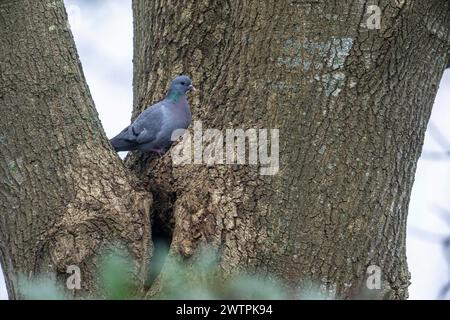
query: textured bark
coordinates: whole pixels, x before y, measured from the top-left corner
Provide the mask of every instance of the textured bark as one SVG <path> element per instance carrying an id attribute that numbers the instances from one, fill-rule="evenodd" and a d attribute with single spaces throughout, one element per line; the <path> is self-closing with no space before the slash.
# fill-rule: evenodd
<path id="1" fill-rule="evenodd" d="M 202 120 L 204 128 L 280 128 L 280 172 L 274 176 L 260 176 L 256 166 L 189 166 L 171 168 L 169 157 L 148 162 L 140 155 L 131 155 L 128 164 L 142 176 L 148 177 L 156 198 L 164 201 L 155 215 L 167 220 L 173 214 L 175 221 L 171 254 L 181 256 L 189 263 L 204 245 L 213 246 L 219 256 L 221 268 L 227 273 L 240 269 L 279 277 L 291 286 L 306 287 L 307 279 L 316 282 L 325 291 L 338 298 L 351 298 L 363 295 L 367 266 L 376 265 L 382 269 L 382 290 L 370 292 L 372 297 L 397 299 L 406 298 L 409 278 L 405 254 L 406 223 L 410 193 L 427 123 L 441 76 L 448 60 L 450 10 L 448 1 L 378 1 L 382 14 L 381 30 L 369 30 L 367 26 L 369 1 L 207 1 L 134 0 L 135 30 L 135 47 L 134 116 L 147 105 L 160 99 L 169 80 L 181 72 L 191 75 L 201 92 L 192 98 L 194 120 Z M 164 276 L 160 276 L 157 290 L 164 289 Z"/>
<path id="2" fill-rule="evenodd" d="M 111 149 L 102 128 L 86 83 L 67 21 L 63 1 L 1 1 L 0 2 L 0 162 L 0 259 L 5 275 L 9 295 L 11 299 L 21 297 L 18 286 L 18 278 L 21 274 L 31 278 L 47 273 L 56 274 L 63 284 L 68 276 L 65 271 L 70 264 L 81 267 L 82 293 L 92 294 L 96 288 L 96 259 L 101 251 L 114 244 L 124 244 L 134 256 L 141 271 L 145 272 L 151 246 L 148 218 L 151 196 L 145 192 L 136 190 L 134 181 L 118 157 Z"/>
<path id="3" fill-rule="evenodd" d="M 280 128 L 280 172 L 274 176 L 260 176 L 258 166 L 172 166 L 169 154 L 158 160 L 135 153 L 126 162 L 142 179 L 145 187 L 154 193 L 153 226 L 157 233 L 173 235 L 170 253 L 190 263 L 205 245 L 215 248 L 225 275 L 239 269 L 278 277 L 289 286 L 306 288 L 312 280 L 325 291 L 342 299 L 361 296 L 368 265 L 377 265 L 382 268 L 383 288 L 370 296 L 382 298 L 406 298 L 409 279 L 405 256 L 405 229 L 410 192 L 427 122 L 441 75 L 448 59 L 450 4 L 443 0 L 421 1 L 378 1 L 382 11 L 382 30 L 368 30 L 365 25 L 369 3 L 362 1 L 206 1 L 134 0 L 135 28 L 134 117 L 148 104 L 160 99 L 169 80 L 177 73 L 189 73 L 201 91 L 192 98 L 194 120 L 202 120 L 204 128 Z M 48 272 L 55 273 L 63 282 L 68 264 L 82 268 L 83 289 L 88 294 L 95 290 L 96 257 L 103 249 L 118 242 L 124 243 L 135 257 L 140 271 L 146 273 L 151 245 L 148 215 L 151 199 L 149 194 L 141 190 L 110 148 L 100 124 L 80 66 L 62 1 L 22 1 L 0 0 L 0 210 L 0 258 L 11 298 L 20 298 L 17 281 L 19 273 L 31 277 Z M 164 270 L 149 295 L 156 294 L 165 287 Z"/>

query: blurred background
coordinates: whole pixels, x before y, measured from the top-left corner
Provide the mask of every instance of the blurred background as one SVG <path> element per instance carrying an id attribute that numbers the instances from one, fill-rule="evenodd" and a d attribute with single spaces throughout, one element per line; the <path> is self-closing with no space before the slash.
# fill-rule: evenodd
<path id="1" fill-rule="evenodd" d="M 407 245 L 407 253 L 409 269 L 411 273 L 410 299 L 450 299 L 450 133 L 450 69 L 446 70 L 442 79 L 426 135 L 422 156 L 418 164 L 409 210 Z M 129 124 L 133 102 L 132 93 L 133 28 L 132 21 L 131 0 L 65 0 L 71 26 L 86 77 L 102 123 L 108 137 L 112 137 Z M 7 295 L 2 272 L 0 268 L 0 299 L 7 299 Z"/>

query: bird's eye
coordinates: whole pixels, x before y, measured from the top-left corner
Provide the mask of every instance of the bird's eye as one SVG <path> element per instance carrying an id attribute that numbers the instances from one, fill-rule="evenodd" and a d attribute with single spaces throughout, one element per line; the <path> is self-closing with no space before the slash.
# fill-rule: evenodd
<path id="1" fill-rule="evenodd" d="M 187 84 L 185 82 L 181 82 L 182 86 L 183 85 Z"/>

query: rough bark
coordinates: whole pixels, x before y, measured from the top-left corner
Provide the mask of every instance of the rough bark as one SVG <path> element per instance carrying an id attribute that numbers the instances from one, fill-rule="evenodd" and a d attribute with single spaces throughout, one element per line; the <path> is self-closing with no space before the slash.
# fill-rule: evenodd
<path id="1" fill-rule="evenodd" d="M 135 47 L 134 116 L 148 104 L 160 99 L 169 80 L 181 72 L 191 75 L 201 92 L 192 98 L 194 120 L 202 120 L 204 128 L 280 128 L 280 172 L 274 176 L 260 176 L 257 166 L 218 166 L 190 165 L 172 168 L 169 158 L 149 161 L 136 153 L 129 160 L 129 165 L 143 177 L 148 177 L 156 198 L 166 201 L 155 214 L 167 218 L 173 215 L 175 221 L 171 254 L 183 257 L 188 264 L 205 244 L 216 249 L 224 273 L 239 269 L 280 277 L 290 286 L 306 287 L 306 279 L 315 282 L 325 291 L 338 298 L 350 298 L 362 295 L 368 266 L 377 265 L 382 269 L 383 289 L 371 293 L 372 297 L 397 299 L 406 298 L 409 278 L 405 254 L 406 223 L 410 193 L 427 123 L 441 76 L 448 60 L 450 9 L 448 1 L 379 1 L 382 21 L 380 30 L 369 30 L 367 26 L 369 1 L 204 1 L 134 0 L 135 30 Z M 164 272 L 155 291 L 164 289 Z"/>
<path id="2" fill-rule="evenodd" d="M 24 275 L 30 278 L 49 273 L 54 274 L 64 284 L 67 277 L 66 270 L 69 265 L 76 265 L 81 268 L 82 294 L 92 294 L 97 288 L 96 278 L 98 253 L 112 245 L 121 243 L 127 247 L 136 260 L 141 272 L 145 272 L 151 246 L 148 218 L 151 196 L 145 192 L 136 190 L 135 182 L 118 157 L 111 149 L 102 128 L 86 83 L 68 24 L 63 1 L 9 1 L 1 0 L 0 6 L 0 256 L 10 299 L 21 298 L 18 286 L 18 275 Z"/>
<path id="3" fill-rule="evenodd" d="M 153 228 L 172 239 L 171 254 L 190 262 L 204 245 L 215 248 L 225 275 L 238 269 L 281 278 L 290 287 L 308 288 L 306 283 L 315 282 L 325 291 L 339 298 L 360 297 L 368 265 L 378 265 L 383 271 L 383 287 L 371 297 L 406 298 L 409 279 L 405 256 L 405 232 L 408 203 L 416 165 L 437 87 L 448 58 L 450 4 L 445 0 L 419 1 L 378 1 L 382 11 L 382 30 L 368 30 L 365 24 L 369 3 L 358 1 L 204 1 L 134 0 L 135 28 L 135 116 L 148 104 L 160 99 L 169 80 L 177 73 L 189 73 L 201 91 L 192 99 L 194 118 L 203 121 L 203 128 L 280 128 L 280 172 L 273 176 L 261 176 L 258 166 L 173 166 L 168 155 L 159 160 L 135 153 L 126 162 L 142 179 L 155 198 Z M 64 280 L 67 265 L 81 266 L 84 291 L 89 294 L 96 290 L 95 276 L 98 253 L 112 244 L 123 242 L 135 257 L 141 272 L 146 272 L 151 245 L 148 215 L 150 195 L 136 187 L 136 183 L 110 148 L 102 129 L 86 84 L 67 22 L 62 1 L 23 1 L 1 0 L 0 5 L 0 198 L 0 257 L 11 298 L 20 298 L 17 280 L 20 273 L 32 277 L 49 272 Z M 149 296 L 165 289 L 164 269 Z"/>

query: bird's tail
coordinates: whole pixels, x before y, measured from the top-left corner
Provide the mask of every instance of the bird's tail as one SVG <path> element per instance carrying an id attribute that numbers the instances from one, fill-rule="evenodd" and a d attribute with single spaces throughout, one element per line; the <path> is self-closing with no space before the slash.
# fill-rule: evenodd
<path id="1" fill-rule="evenodd" d="M 135 140 L 129 139 L 128 128 L 130 127 L 127 127 L 121 132 L 116 136 L 110 140 L 110 142 L 116 152 L 123 151 L 129 151 L 136 150 L 136 149 L 138 145 Z"/>

